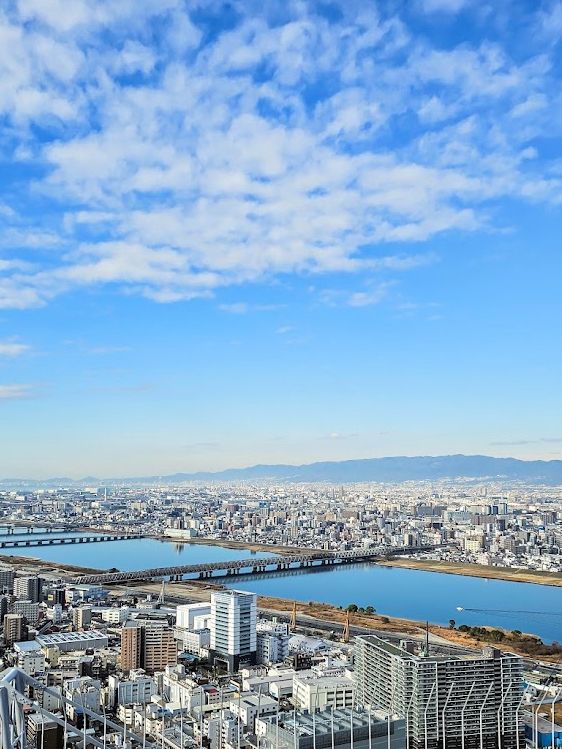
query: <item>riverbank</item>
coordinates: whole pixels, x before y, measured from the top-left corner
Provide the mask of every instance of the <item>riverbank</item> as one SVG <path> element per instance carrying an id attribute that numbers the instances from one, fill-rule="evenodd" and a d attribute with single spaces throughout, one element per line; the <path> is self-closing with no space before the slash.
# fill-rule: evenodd
<path id="1" fill-rule="evenodd" d="M 534 634 L 516 633 L 492 627 L 481 628 L 479 633 L 461 631 L 435 624 L 429 624 L 430 641 L 435 644 L 456 646 L 472 650 L 480 650 L 484 647 L 491 645 L 527 658 L 531 657 L 557 664 L 562 663 L 562 651 L 553 653 L 540 652 L 540 640 Z M 291 618 L 294 608 L 299 625 L 322 630 L 335 639 L 341 637 L 347 618 L 347 612 L 339 607 L 325 603 L 312 601 L 307 603 L 283 598 L 258 595 L 258 607 L 261 612 L 270 615 L 281 615 L 285 618 Z M 421 641 L 425 638 L 426 626 L 425 622 L 387 616 L 376 613 L 370 614 L 355 612 L 350 614 L 350 628 L 353 634 L 371 633 L 394 638 L 409 638 Z M 211 591 L 225 589 L 221 582 L 203 581 L 186 581 L 167 584 L 166 594 L 176 601 L 210 601 Z M 158 583 L 138 583 L 139 588 L 156 596 L 160 593 L 161 587 Z M 502 632 L 503 638 L 500 642 L 492 638 L 496 632 Z"/>
<path id="2" fill-rule="evenodd" d="M 514 652 L 525 657 L 531 656 L 555 663 L 562 663 L 562 652 L 552 654 L 541 652 L 540 641 L 534 635 L 526 635 L 488 627 L 475 631 L 467 632 L 432 624 L 428 627 L 434 643 L 457 645 L 466 648 L 480 649 L 484 646 L 492 644 L 502 649 Z M 298 621 L 301 625 L 322 630 L 336 639 L 343 631 L 347 616 L 346 611 L 335 605 L 316 601 L 304 602 L 286 598 L 261 595 L 258 599 L 258 605 L 261 611 L 270 615 L 276 614 L 290 617 L 295 606 Z M 367 632 L 403 638 L 422 639 L 425 632 L 425 622 L 383 615 L 378 613 L 354 612 L 350 615 L 351 631 L 356 634 Z M 0 563 L 15 568 L 20 572 L 31 571 L 51 579 L 98 572 L 101 570 L 62 563 L 47 562 L 38 558 L 9 555 L 0 555 Z M 169 600 L 177 603 L 196 600 L 208 601 L 212 590 L 224 589 L 223 581 L 197 580 L 167 583 L 166 594 Z M 157 596 L 161 591 L 161 583 L 138 582 L 120 586 L 109 586 L 115 594 L 130 592 L 131 588 L 138 587 L 139 591 L 150 592 Z M 501 641 L 491 640 L 499 632 L 503 632 Z M 415 560 L 397 560 L 406 562 Z"/>
<path id="3" fill-rule="evenodd" d="M 398 567 L 466 576 L 517 582 L 531 583 L 558 587 L 562 587 L 562 573 L 520 569 L 426 559 L 416 559 L 399 556 L 383 559 L 373 562 L 381 566 Z M 271 545 L 262 543 L 200 537 L 180 539 L 167 536 L 159 536 L 160 540 L 189 544 L 216 546 L 238 550 L 246 549 L 252 552 L 268 552 L 272 554 L 289 555 L 308 553 L 312 554 L 324 550 L 317 548 Z"/>
<path id="4" fill-rule="evenodd" d="M 221 539 L 201 537 L 185 538 L 172 537 L 165 535 L 161 535 L 156 539 L 168 542 L 195 545 L 215 546 L 237 550 L 246 549 L 251 552 L 268 552 L 272 555 L 297 555 L 303 553 L 313 554 L 322 551 L 322 549 L 306 547 L 265 544 L 256 542 L 238 541 L 230 539 Z"/>
<path id="5" fill-rule="evenodd" d="M 425 559 L 414 559 L 402 557 L 395 557 L 388 560 L 377 561 L 377 565 L 422 570 L 426 571 L 508 581 L 530 583 L 558 587 L 562 587 L 562 573 L 500 567 Z"/>
<path id="6" fill-rule="evenodd" d="M 94 574 L 105 571 L 99 569 L 68 564 L 51 562 L 34 557 L 21 556 L 5 554 L 0 554 L 0 566 L 15 567 L 17 572 L 21 573 L 29 570 L 36 574 L 41 574 L 47 577 L 54 578 L 64 577 L 71 573 L 79 575 L 84 574 Z"/>
<path id="7" fill-rule="evenodd" d="M 491 644 L 502 649 L 527 657 L 532 655 L 554 663 L 562 663 L 562 649 L 557 653 L 546 653 L 534 652 L 534 642 L 540 642 L 533 634 L 515 634 L 490 627 L 482 628 L 482 636 L 475 636 L 469 632 L 464 632 L 430 623 L 429 630 L 435 641 L 473 649 L 480 649 Z M 413 636 L 417 639 L 422 639 L 425 634 L 426 625 L 422 622 L 373 614 L 352 613 L 350 617 L 350 627 L 385 633 Z M 341 633 L 347 618 L 347 612 L 328 604 L 313 602 L 306 604 L 296 602 L 296 613 L 332 623 Z M 259 596 L 259 606 L 271 611 L 292 612 L 294 602 L 283 599 Z M 499 642 L 492 639 L 489 635 L 499 631 L 504 634 L 504 639 Z"/>

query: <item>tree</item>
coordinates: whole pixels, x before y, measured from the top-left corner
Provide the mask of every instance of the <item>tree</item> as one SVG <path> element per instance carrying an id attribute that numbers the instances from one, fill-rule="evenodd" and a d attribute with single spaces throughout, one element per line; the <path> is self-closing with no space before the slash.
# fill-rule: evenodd
<path id="1" fill-rule="evenodd" d="M 357 612 L 358 610 L 358 606 L 355 604 L 349 604 L 346 609 L 349 612 Z"/>
<path id="2" fill-rule="evenodd" d="M 376 611 L 376 610 L 372 605 L 371 607 L 370 605 L 365 608 L 365 612 L 370 615 L 374 614 Z"/>
<path id="3" fill-rule="evenodd" d="M 450 619 L 449 622 L 449 627 L 451 630 L 455 629 L 456 625 L 456 621 L 454 619 Z"/>

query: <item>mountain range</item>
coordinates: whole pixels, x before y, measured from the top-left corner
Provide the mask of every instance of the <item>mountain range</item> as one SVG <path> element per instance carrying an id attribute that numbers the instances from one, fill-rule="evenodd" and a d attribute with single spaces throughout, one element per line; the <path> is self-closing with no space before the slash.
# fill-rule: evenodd
<path id="1" fill-rule="evenodd" d="M 482 479 L 526 482 L 551 485 L 562 484 L 562 460 L 544 461 L 540 460 L 528 461 L 511 458 L 502 458 L 479 455 L 459 455 L 407 457 L 403 456 L 337 461 L 326 461 L 300 465 L 275 464 L 271 465 L 258 465 L 242 468 L 233 468 L 215 472 L 177 473 L 169 475 L 120 478 L 104 478 L 89 476 L 78 480 L 60 477 L 43 480 L 6 478 L 0 480 L 0 488 L 32 489 L 41 487 L 172 484 L 194 481 L 225 482 L 240 481 L 319 482 L 341 483 L 356 482 L 398 482 L 411 480 Z"/>

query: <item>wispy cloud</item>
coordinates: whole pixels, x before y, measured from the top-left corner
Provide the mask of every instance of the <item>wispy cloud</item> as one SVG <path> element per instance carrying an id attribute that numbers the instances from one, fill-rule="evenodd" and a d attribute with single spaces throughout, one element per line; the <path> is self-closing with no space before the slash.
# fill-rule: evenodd
<path id="1" fill-rule="evenodd" d="M 387 281 L 376 284 L 370 283 L 363 289 L 351 291 L 340 289 L 323 289 L 317 292 L 317 297 L 321 303 L 330 306 L 346 306 L 359 308 L 376 305 L 388 298 L 390 291 L 395 284 L 395 281 Z"/>
<path id="2" fill-rule="evenodd" d="M 0 384 L 0 400 L 14 400 L 27 398 L 32 396 L 34 392 L 33 386 L 26 384 Z"/>
<path id="3" fill-rule="evenodd" d="M 392 284 L 388 282 L 379 285 L 369 290 L 356 292 L 352 293 L 347 300 L 347 304 L 352 307 L 361 307 L 375 305 L 380 303 L 388 296 L 389 290 Z"/>
<path id="4" fill-rule="evenodd" d="M 224 28 L 219 4 L 209 3 L 204 15 L 172 0 L 152 3 L 23 0 L 9 5 L 0 18 L 0 72 L 3 82 L 0 111 L 5 120 L 5 151 L 15 167 L 33 163 L 33 173 L 10 185 L 1 212 L 3 244 L 11 256 L 0 264 L 0 307 L 21 309 L 45 304 L 62 293 L 103 284 L 126 294 L 139 294 L 160 303 L 212 297 L 225 287 L 267 281 L 286 274 L 399 273 L 433 262 L 431 254 L 394 252 L 397 243 L 423 243 L 443 233 L 486 230 L 498 199 L 560 203 L 562 180 L 528 143 L 552 132 L 547 102 L 560 88 L 554 60 L 529 37 L 516 58 L 498 41 L 474 41 L 446 47 L 415 34 L 406 15 L 391 15 L 370 6 L 354 14 L 342 3 L 338 14 L 329 14 L 317 3 L 268 3 L 257 12 L 254 4 L 236 3 L 236 22 Z M 472 7 L 466 0 L 423 0 L 419 7 L 427 12 L 454 14 Z M 348 300 L 354 307 L 377 303 L 376 292 L 359 291 Z M 49 207 L 48 214 L 24 209 L 29 193 Z M 244 313 L 243 302 L 222 305 L 225 312 Z M 545 23 L 544 13 L 536 13 L 534 28 Z M 408 132 L 393 125 L 408 120 Z M 388 141 L 395 128 L 402 136 Z"/>
<path id="5" fill-rule="evenodd" d="M 0 341 L 0 357 L 17 357 L 23 354 L 28 352 L 31 348 L 29 345 L 15 341 Z"/>

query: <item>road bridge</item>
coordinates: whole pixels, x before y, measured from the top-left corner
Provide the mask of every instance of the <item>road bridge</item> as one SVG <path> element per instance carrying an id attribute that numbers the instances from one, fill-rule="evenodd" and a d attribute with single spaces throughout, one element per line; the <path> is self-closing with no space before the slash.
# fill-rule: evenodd
<path id="1" fill-rule="evenodd" d="M 212 578 L 214 572 L 221 572 L 228 577 L 244 574 L 244 570 L 254 573 L 264 574 L 274 572 L 325 566 L 334 566 L 362 562 L 371 562 L 390 556 L 433 550 L 436 546 L 423 546 L 381 547 L 369 549 L 357 549 L 346 551 L 323 551 L 266 557 L 254 557 L 247 559 L 157 568 L 124 572 L 96 573 L 73 578 L 72 582 L 76 584 L 107 584 L 167 578 L 171 580 L 180 580 L 186 575 L 194 575 L 201 579 Z"/>
<path id="2" fill-rule="evenodd" d="M 77 530 L 76 528 L 70 525 L 50 526 L 43 526 L 40 528 L 29 526 L 19 526 L 9 525 L 3 527 L 4 532 L 0 533 L 0 539 L 7 537 L 18 536 L 24 536 L 36 534 L 43 535 L 68 531 Z"/>
<path id="3" fill-rule="evenodd" d="M 134 540 L 146 537 L 142 535 L 118 534 L 95 534 L 97 535 L 79 536 L 52 537 L 37 539 L 20 539 L 0 540 L 0 549 L 11 549 L 35 547 L 47 546 L 81 544 L 128 540 Z"/>

